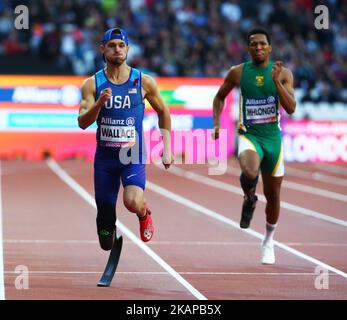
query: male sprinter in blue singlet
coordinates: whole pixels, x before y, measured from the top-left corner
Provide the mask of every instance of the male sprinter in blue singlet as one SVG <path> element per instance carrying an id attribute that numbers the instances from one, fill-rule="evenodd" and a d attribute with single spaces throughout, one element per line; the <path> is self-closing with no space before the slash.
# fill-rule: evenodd
<path id="1" fill-rule="evenodd" d="M 100 49 L 106 63 L 106 67 L 100 70 L 92 77 L 86 79 L 82 87 L 82 100 L 80 106 L 78 121 L 80 128 L 85 129 L 97 120 L 97 147 L 94 162 L 94 176 L 95 198 L 97 209 L 96 223 L 101 249 L 110 250 L 113 244 L 116 232 L 116 214 L 115 209 L 121 180 L 124 188 L 123 201 L 126 208 L 137 215 L 139 219 L 141 239 L 146 242 L 152 239 L 154 231 L 150 210 L 144 197 L 144 193 L 146 178 L 145 168 L 146 156 L 143 135 L 143 119 L 145 106 L 143 100 L 147 99 L 158 115 L 160 128 L 163 136 L 163 153 L 162 160 L 166 169 L 170 167 L 172 160 L 170 144 L 171 130 L 171 120 L 168 108 L 165 105 L 153 78 L 126 64 L 126 60 L 129 48 L 127 35 L 124 30 L 117 28 L 108 30 L 104 33 Z M 126 163 L 121 154 L 131 155 L 131 161 Z M 137 157 L 133 157 L 134 153 Z"/>

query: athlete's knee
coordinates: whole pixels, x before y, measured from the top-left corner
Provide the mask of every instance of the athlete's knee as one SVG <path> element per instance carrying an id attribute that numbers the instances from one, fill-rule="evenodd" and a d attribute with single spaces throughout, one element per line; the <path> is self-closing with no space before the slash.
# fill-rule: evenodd
<path id="1" fill-rule="evenodd" d="M 250 179 L 242 172 L 240 176 L 240 179 L 241 187 L 243 190 L 245 195 L 246 195 L 249 197 L 255 194 L 256 189 L 258 181 L 258 177 L 257 175 L 254 179 Z"/>
<path id="2" fill-rule="evenodd" d="M 111 202 L 104 202 L 96 200 L 97 210 L 96 225 L 97 223 L 97 232 L 99 239 L 99 244 L 102 249 L 107 251 L 111 249 L 113 245 L 116 232 L 116 219 L 115 204 Z"/>
<path id="3" fill-rule="evenodd" d="M 250 168 L 247 167 L 242 170 L 242 174 L 249 180 L 253 180 L 257 179 L 258 175 L 259 175 L 259 171 L 257 169 L 251 168 Z"/>
<path id="4" fill-rule="evenodd" d="M 110 231 L 115 227 L 116 219 L 116 215 L 115 204 L 111 202 L 105 202 L 97 200 L 96 201 L 97 211 L 97 215 L 96 220 L 98 232 L 103 229 Z"/>
<path id="5" fill-rule="evenodd" d="M 124 206 L 131 212 L 137 213 L 138 212 L 139 212 L 141 208 L 143 203 L 143 199 L 142 196 L 136 195 L 129 195 L 125 197 L 124 196 L 123 203 L 124 201 Z"/>
<path id="6" fill-rule="evenodd" d="M 264 192 L 264 195 L 268 203 L 274 204 L 278 204 L 280 201 L 280 193 L 279 191 L 275 191 L 273 192 Z"/>
<path id="7" fill-rule="evenodd" d="M 239 157 L 239 161 L 242 173 L 246 179 L 251 180 L 253 180 L 257 178 L 259 174 L 260 159 L 258 154 L 252 151 L 247 150 L 243 152 L 242 152 Z"/>

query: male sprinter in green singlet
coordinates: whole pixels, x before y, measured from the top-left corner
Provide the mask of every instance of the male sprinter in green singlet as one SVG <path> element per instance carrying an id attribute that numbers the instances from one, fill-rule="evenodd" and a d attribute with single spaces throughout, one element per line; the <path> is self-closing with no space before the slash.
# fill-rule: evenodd
<path id="1" fill-rule="evenodd" d="M 262 174 L 264 194 L 266 198 L 266 233 L 262 245 L 262 264 L 275 264 L 273 237 L 279 216 L 280 206 L 280 190 L 284 172 L 283 151 L 279 123 L 279 104 L 283 107 L 288 114 L 292 114 L 295 110 L 296 106 L 293 83 L 293 76 L 291 71 L 283 67 L 281 61 L 272 62 L 269 57 L 272 49 L 268 33 L 260 29 L 254 29 L 248 35 L 248 50 L 251 56 L 251 61 L 232 67 L 227 74 L 213 101 L 214 125 L 214 136 L 217 140 L 219 136 L 220 118 L 225 98 L 235 86 L 240 86 L 241 92 L 240 97 L 238 156 L 242 173 L 240 177 L 241 186 L 244 192 L 244 199 L 241 216 L 240 228 L 248 228 L 254 212 L 257 199 L 255 192 L 260 169 Z"/>

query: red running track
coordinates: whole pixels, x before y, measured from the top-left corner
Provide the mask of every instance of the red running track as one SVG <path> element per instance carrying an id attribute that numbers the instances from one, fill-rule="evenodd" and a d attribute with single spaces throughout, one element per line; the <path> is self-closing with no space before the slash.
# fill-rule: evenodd
<path id="1" fill-rule="evenodd" d="M 134 214 L 127 212 L 118 200 L 117 215 L 122 227 L 117 228 L 124 238 L 123 251 L 115 277 L 110 288 L 100 288 L 96 286 L 109 255 L 98 247 L 95 223 L 95 209 L 91 203 L 93 194 L 93 178 L 92 163 L 79 160 L 58 162 L 60 173 L 64 172 L 72 178 L 80 188 L 80 194 L 59 177 L 45 162 L 1 161 L 1 184 L 3 245 L 4 285 L 4 299 L 55 299 L 184 300 L 206 299 L 213 300 L 264 299 L 347 299 L 347 184 L 347 166 L 289 164 L 285 181 L 292 183 L 282 189 L 282 199 L 284 203 L 275 237 L 281 247 L 276 247 L 276 265 L 266 266 L 260 264 L 260 237 L 265 231 L 265 203 L 259 200 L 249 233 L 238 228 L 242 199 L 238 179 L 238 167 L 236 161 L 231 158 L 227 175 L 208 176 L 207 166 L 175 166 L 167 172 L 153 165 L 148 165 L 146 198 L 151 206 L 156 230 L 154 238 L 147 246 L 173 269 L 171 273 L 144 251 L 145 244 L 140 246 L 127 236 L 128 232 L 138 237 L 138 223 Z M 28 289 L 18 289 L 18 275 L 24 275 L 14 272 L 20 265 L 28 269 Z M 261 182 L 257 193 L 262 194 Z M 82 198 L 83 189 L 88 192 Z M 129 228 L 125 235 L 123 227 Z"/>

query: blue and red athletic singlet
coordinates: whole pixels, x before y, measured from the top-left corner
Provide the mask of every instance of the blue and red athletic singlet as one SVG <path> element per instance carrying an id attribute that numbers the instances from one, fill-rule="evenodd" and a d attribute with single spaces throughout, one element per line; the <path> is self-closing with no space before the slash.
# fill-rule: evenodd
<path id="1" fill-rule="evenodd" d="M 145 106 L 143 102 L 141 88 L 141 72 L 133 67 L 130 72 L 129 78 L 124 84 L 115 84 L 109 81 L 104 70 L 98 71 L 95 75 L 96 88 L 95 97 L 96 101 L 99 97 L 101 91 L 107 88 L 112 88 L 112 96 L 100 110 L 97 120 L 97 147 L 94 162 L 94 175 L 95 197 L 97 202 L 101 203 L 116 203 L 121 180 L 124 187 L 131 185 L 137 186 L 144 189 L 146 181 L 146 172 L 145 168 L 146 154 L 143 131 L 143 119 Z"/>
<path id="2" fill-rule="evenodd" d="M 122 84 L 115 84 L 109 81 L 103 68 L 95 74 L 96 89 L 95 96 L 95 100 L 98 99 L 101 91 L 107 88 L 112 88 L 112 98 L 106 102 L 105 106 L 101 109 L 97 119 L 97 152 L 101 152 L 106 156 L 115 157 L 120 149 L 129 146 L 134 150 L 138 150 L 140 156 L 145 153 L 143 141 L 143 119 L 145 106 L 143 102 L 141 88 L 141 73 L 138 69 L 132 68 L 131 69 L 128 81 Z"/>

